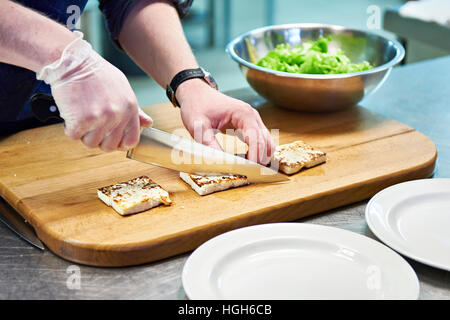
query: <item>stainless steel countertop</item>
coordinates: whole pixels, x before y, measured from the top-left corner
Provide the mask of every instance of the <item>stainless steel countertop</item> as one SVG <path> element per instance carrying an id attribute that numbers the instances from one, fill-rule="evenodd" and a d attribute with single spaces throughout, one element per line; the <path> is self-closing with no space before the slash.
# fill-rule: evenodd
<path id="1" fill-rule="evenodd" d="M 186 299 L 181 282 L 182 269 L 189 253 L 154 263 L 134 267 L 120 268 L 99 268 L 77 265 L 57 257 L 48 250 L 42 252 L 32 247 L 19 238 L 2 224 L 0 224 L 0 299 Z M 434 141 L 438 149 L 438 163 L 434 177 L 450 177 L 450 56 L 395 68 L 381 89 L 363 101 L 362 106 L 411 126 L 425 134 Z M 369 230 L 364 218 L 364 212 L 367 200 L 353 205 L 299 220 L 303 222 L 332 226 L 356 232 L 377 239 Z M 420 299 L 450 299 L 450 272 L 439 270 L 407 259 L 418 275 L 421 288 Z M 79 273 L 80 282 L 73 281 Z M 239 95 L 239 90 L 231 95 Z"/>

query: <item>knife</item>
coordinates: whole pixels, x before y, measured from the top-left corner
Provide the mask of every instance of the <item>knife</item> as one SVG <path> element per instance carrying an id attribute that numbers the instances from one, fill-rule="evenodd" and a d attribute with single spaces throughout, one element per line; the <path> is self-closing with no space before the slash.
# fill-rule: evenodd
<path id="1" fill-rule="evenodd" d="M 128 151 L 127 156 L 128 158 L 182 172 L 194 174 L 237 174 L 246 176 L 250 183 L 268 183 L 273 182 L 290 181 L 287 177 L 270 168 L 258 164 L 241 157 L 198 143 L 192 140 L 183 138 L 154 128 L 146 128 L 142 130 L 139 144 L 135 148 Z"/>
<path id="2" fill-rule="evenodd" d="M 140 142 L 135 148 L 127 152 L 127 157 L 134 160 L 182 172 L 194 174 L 234 174 L 245 175 L 250 182 L 255 183 L 267 183 L 289 181 L 287 177 L 268 167 L 266 167 L 241 157 L 212 148 L 188 139 L 153 128 L 145 128 L 141 130 Z M 51 118 L 61 119 L 59 112 L 53 97 L 47 94 L 35 94 L 31 99 L 30 103 L 32 111 L 39 120 L 44 122 Z"/>
<path id="3" fill-rule="evenodd" d="M 39 249 L 44 250 L 44 246 L 43 244 L 36 235 L 34 229 L 13 209 L 4 199 L 0 198 L 0 221 L 2 222 L 10 229 L 18 235 L 23 239 L 34 246 Z"/>

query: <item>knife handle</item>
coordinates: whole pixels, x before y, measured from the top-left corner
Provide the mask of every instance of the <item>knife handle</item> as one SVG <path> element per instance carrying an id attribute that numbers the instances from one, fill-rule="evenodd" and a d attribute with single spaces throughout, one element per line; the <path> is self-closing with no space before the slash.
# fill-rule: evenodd
<path id="1" fill-rule="evenodd" d="M 55 101 L 51 95 L 41 93 L 37 93 L 32 96 L 30 100 L 30 104 L 32 112 L 38 120 L 42 122 L 46 122 L 50 119 L 54 119 L 63 120 L 61 117 Z"/>

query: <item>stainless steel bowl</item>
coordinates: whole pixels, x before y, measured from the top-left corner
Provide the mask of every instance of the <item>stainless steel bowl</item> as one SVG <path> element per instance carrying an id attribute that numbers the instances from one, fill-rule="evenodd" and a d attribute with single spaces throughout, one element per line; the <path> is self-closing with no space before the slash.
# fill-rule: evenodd
<path id="1" fill-rule="evenodd" d="M 393 67 L 404 58 L 404 47 L 398 42 L 370 32 L 332 25 L 302 23 L 270 26 L 253 30 L 242 35 L 231 41 L 227 46 L 227 52 L 239 65 L 241 70 L 251 87 L 262 96 L 276 105 L 291 109 L 313 112 L 319 112 L 339 110 L 355 105 L 365 96 L 376 90 L 385 80 Z M 316 40 L 321 36 L 326 36 L 332 35 L 332 40 L 328 46 L 331 53 L 341 48 L 353 63 L 357 63 L 366 60 L 376 67 L 372 69 L 360 72 L 330 75 L 302 74 L 296 74 L 276 71 L 258 66 L 251 62 L 263 57 L 278 44 L 285 43 L 296 45 L 308 40 Z"/>

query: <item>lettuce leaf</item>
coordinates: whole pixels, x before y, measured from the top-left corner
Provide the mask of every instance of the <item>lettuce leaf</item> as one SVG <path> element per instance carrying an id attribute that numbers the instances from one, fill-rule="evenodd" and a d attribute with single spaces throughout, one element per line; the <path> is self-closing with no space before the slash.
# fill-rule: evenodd
<path id="1" fill-rule="evenodd" d="M 332 37 L 321 37 L 316 41 L 308 41 L 302 44 L 291 47 L 291 44 L 278 44 L 274 50 L 268 52 L 266 56 L 258 61 L 256 65 L 278 71 L 294 73 L 315 74 L 335 74 L 357 72 L 372 69 L 373 67 L 369 62 L 365 61 L 361 63 L 352 63 L 342 50 L 337 51 L 335 55 L 328 52 L 328 45 Z"/>

